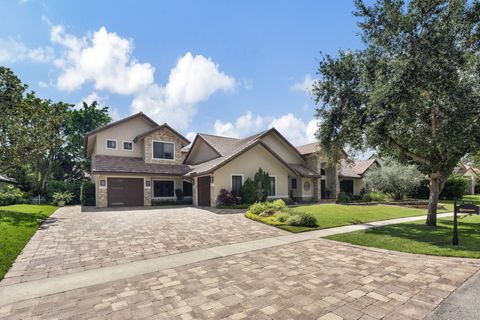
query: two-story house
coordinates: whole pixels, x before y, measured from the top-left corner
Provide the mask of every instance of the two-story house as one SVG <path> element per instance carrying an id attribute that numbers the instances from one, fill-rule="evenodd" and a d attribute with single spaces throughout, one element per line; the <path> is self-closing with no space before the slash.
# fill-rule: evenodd
<path id="1" fill-rule="evenodd" d="M 238 194 L 241 187 L 248 177 L 253 178 L 260 167 L 270 174 L 270 199 L 283 198 L 292 198 L 298 200 L 319 200 L 336 197 L 339 190 L 337 167 L 327 165 L 326 157 L 318 150 L 316 144 L 295 147 L 274 128 L 240 139 L 203 134 L 198 134 L 187 150 L 190 141 L 166 124 L 160 125 L 141 112 L 90 132 L 85 136 L 86 152 L 92 163 L 92 179 L 96 187 L 96 201 L 98 207 L 133 206 L 149 206 L 155 201 L 176 200 L 176 189 L 182 190 L 184 197 L 192 197 L 193 205 L 204 206 L 215 206 L 217 197 L 221 189 L 226 189 Z"/>

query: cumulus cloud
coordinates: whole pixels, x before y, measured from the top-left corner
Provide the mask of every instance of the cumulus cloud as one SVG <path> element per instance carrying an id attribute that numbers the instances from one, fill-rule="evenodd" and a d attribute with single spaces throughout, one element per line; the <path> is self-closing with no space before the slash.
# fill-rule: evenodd
<path id="1" fill-rule="evenodd" d="M 52 48 L 48 47 L 40 47 L 32 49 L 27 47 L 26 45 L 19 41 L 10 38 L 6 39 L 0 38 L 0 63 L 11 63 L 23 61 L 28 61 L 39 62 L 44 63 L 52 61 L 54 56 Z"/>
<path id="2" fill-rule="evenodd" d="M 264 119 L 259 116 L 254 116 L 250 110 L 245 114 L 236 119 L 235 123 L 227 122 L 223 122 L 220 120 L 216 120 L 214 124 L 214 134 L 224 136 L 233 137 L 235 138 L 244 137 L 261 130 L 264 126 Z"/>
<path id="3" fill-rule="evenodd" d="M 153 83 L 154 68 L 151 64 L 138 62 L 132 55 L 133 47 L 132 41 L 121 37 L 114 33 L 107 31 L 105 27 L 101 27 L 98 31 L 83 37 L 79 37 L 66 33 L 62 25 L 56 25 L 51 28 L 50 40 L 64 49 L 61 56 L 54 61 L 56 67 L 62 70 L 57 80 L 57 87 L 61 90 L 72 91 L 80 88 L 87 81 L 93 82 L 96 90 L 107 90 L 114 93 L 123 94 L 133 94 Z"/>
<path id="4" fill-rule="evenodd" d="M 291 113 L 286 114 L 275 118 L 256 116 L 251 112 L 249 110 L 246 114 L 241 116 L 232 122 L 224 122 L 220 120 L 215 121 L 213 129 L 213 133 L 217 135 L 239 138 L 245 137 L 268 128 L 274 127 L 294 145 L 300 145 L 316 141 L 315 140 L 315 136 L 318 126 L 318 122 L 315 118 L 306 123 L 301 119 L 296 117 Z"/>
<path id="5" fill-rule="evenodd" d="M 285 137 L 294 145 L 300 145 L 316 141 L 315 140 L 315 135 L 317 124 L 317 120 L 312 120 L 307 123 L 300 119 L 295 117 L 292 113 L 288 113 L 278 118 L 273 119 L 268 126 L 270 128 L 274 127 Z"/>
<path id="6" fill-rule="evenodd" d="M 132 103 L 132 107 L 136 112 L 142 111 L 162 122 L 167 122 L 171 125 L 180 129 L 186 129 L 189 123 L 197 111 L 197 104 L 207 99 L 213 94 L 218 91 L 228 91 L 234 88 L 235 84 L 235 79 L 219 70 L 219 66 L 210 59 L 200 55 L 194 56 L 189 52 L 178 60 L 176 66 L 171 70 L 167 84 L 163 86 L 157 84 L 153 84 L 141 92 L 136 95 Z"/>
<path id="7" fill-rule="evenodd" d="M 304 92 L 309 95 L 313 84 L 315 80 L 312 78 L 310 74 L 307 74 L 302 81 L 294 83 L 290 88 L 293 91 L 300 92 Z"/>

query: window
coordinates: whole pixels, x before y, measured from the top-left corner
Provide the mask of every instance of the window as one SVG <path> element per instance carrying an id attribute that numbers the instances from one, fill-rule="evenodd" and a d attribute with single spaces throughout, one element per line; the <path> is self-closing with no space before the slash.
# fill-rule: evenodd
<path id="1" fill-rule="evenodd" d="M 109 149 L 116 149 L 117 147 L 117 141 L 115 140 L 106 140 L 106 148 Z"/>
<path id="2" fill-rule="evenodd" d="M 320 171 L 321 175 L 325 175 L 326 173 L 325 169 L 322 168 Z"/>
<path id="3" fill-rule="evenodd" d="M 186 197 L 191 197 L 193 193 L 192 190 L 192 183 L 191 183 L 187 181 L 183 181 L 183 195 Z"/>
<path id="4" fill-rule="evenodd" d="M 123 144 L 123 150 L 125 150 L 132 151 L 133 149 L 133 142 L 129 141 L 124 141 Z"/>
<path id="5" fill-rule="evenodd" d="M 153 185 L 154 189 L 154 196 L 155 198 L 160 197 L 174 197 L 174 181 L 154 181 Z"/>
<path id="6" fill-rule="evenodd" d="M 274 177 L 270 177 L 270 189 L 269 196 L 275 196 L 276 194 L 276 178 Z"/>
<path id="7" fill-rule="evenodd" d="M 163 142 L 154 141 L 153 144 L 153 158 L 156 159 L 162 159 L 173 160 L 174 158 L 174 152 L 175 148 L 173 143 L 169 143 Z"/>
<path id="8" fill-rule="evenodd" d="M 296 178 L 292 178 L 291 181 L 291 187 L 292 189 L 296 189 L 297 187 L 297 180 Z"/>
<path id="9" fill-rule="evenodd" d="M 232 175 L 232 194 L 235 196 L 240 196 L 240 190 L 243 184 L 243 177 L 240 175 Z"/>

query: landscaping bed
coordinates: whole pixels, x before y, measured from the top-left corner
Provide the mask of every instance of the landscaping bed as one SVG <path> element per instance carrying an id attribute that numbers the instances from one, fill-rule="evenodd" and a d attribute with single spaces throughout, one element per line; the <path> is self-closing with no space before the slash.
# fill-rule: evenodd
<path id="1" fill-rule="evenodd" d="M 448 218 L 438 219 L 436 227 L 430 227 L 425 225 L 423 220 L 412 222 L 380 227 L 367 230 L 329 236 L 328 239 L 364 246 L 411 253 L 431 255 L 474 258 L 480 258 L 480 216 L 475 215 L 473 216 L 466 216 L 459 218 L 458 230 L 459 234 L 459 246 L 452 246 L 452 233 L 453 223 L 452 218 Z"/>
<path id="2" fill-rule="evenodd" d="M 293 208 L 289 208 L 289 215 L 308 214 L 314 217 L 316 226 L 297 226 L 289 225 L 287 221 L 280 221 L 279 215 L 275 214 L 270 215 L 254 213 L 249 210 L 245 215 L 247 218 L 274 226 L 281 229 L 296 233 L 301 232 L 335 227 L 349 225 L 366 223 L 376 221 L 386 220 L 405 217 L 419 216 L 426 215 L 426 210 L 422 209 L 399 206 L 379 204 L 368 206 L 362 205 L 320 204 L 315 205 L 299 206 Z M 439 212 L 450 212 L 450 207 L 443 210 L 439 210 Z"/>
<path id="3" fill-rule="evenodd" d="M 15 260 L 16 258 L 44 220 L 54 213 L 57 207 L 49 205 L 13 205 L 9 206 L 0 206 L 0 280 L 2 279 Z"/>

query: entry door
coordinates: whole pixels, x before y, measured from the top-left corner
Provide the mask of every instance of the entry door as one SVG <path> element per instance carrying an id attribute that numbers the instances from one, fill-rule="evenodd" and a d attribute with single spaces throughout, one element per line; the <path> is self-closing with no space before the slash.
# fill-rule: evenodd
<path id="1" fill-rule="evenodd" d="M 325 179 L 321 179 L 321 199 L 325 199 L 327 198 L 326 191 L 326 181 Z"/>
<path id="2" fill-rule="evenodd" d="M 198 184 L 197 188 L 198 192 L 198 205 L 201 206 L 209 206 L 211 205 L 210 200 L 210 176 L 206 176 L 202 177 L 198 177 Z"/>
<path id="3" fill-rule="evenodd" d="M 143 178 L 107 178 L 107 193 L 108 205 L 109 207 L 122 206 L 144 206 L 144 197 Z"/>

